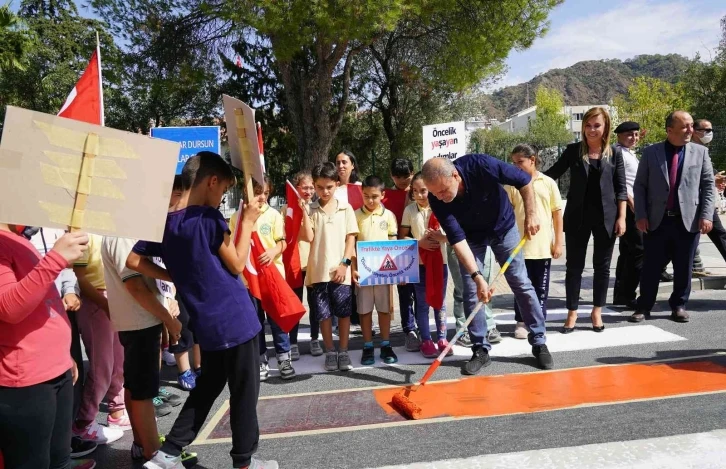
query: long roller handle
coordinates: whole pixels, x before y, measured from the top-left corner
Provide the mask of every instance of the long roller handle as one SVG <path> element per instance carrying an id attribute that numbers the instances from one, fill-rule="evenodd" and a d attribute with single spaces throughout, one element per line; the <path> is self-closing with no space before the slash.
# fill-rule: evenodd
<path id="1" fill-rule="evenodd" d="M 469 316 L 461 327 L 459 328 L 454 336 L 447 346 L 439 355 L 426 372 L 419 382 L 418 386 L 422 386 L 428 381 L 442 362 L 444 358 L 452 348 L 456 342 L 467 329 L 469 325 L 485 303 L 478 302 L 473 312 Z M 507 269 L 516 255 L 517 255 L 524 245 L 527 239 L 526 237 L 523 237 L 502 266 L 490 285 L 494 285 L 500 277 Z"/>

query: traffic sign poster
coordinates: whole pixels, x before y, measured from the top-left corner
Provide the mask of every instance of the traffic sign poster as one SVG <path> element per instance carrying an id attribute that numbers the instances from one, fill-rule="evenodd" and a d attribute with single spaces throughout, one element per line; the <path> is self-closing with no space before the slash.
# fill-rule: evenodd
<path id="1" fill-rule="evenodd" d="M 357 241 L 357 266 L 360 277 L 360 286 L 387 285 L 392 285 L 404 283 L 419 283 L 419 261 L 418 244 L 416 240 L 396 240 L 392 241 Z"/>
<path id="2" fill-rule="evenodd" d="M 151 137 L 158 138 L 180 143 L 181 144 L 176 171 L 176 174 L 181 174 L 184 165 L 189 158 L 202 151 L 210 151 L 221 155 L 220 138 L 220 126 L 191 126 L 189 127 L 159 127 L 151 128 Z"/>

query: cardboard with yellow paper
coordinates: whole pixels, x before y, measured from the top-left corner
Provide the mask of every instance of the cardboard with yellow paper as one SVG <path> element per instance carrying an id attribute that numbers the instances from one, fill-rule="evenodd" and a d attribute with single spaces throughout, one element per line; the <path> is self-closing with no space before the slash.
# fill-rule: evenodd
<path id="1" fill-rule="evenodd" d="M 255 110 L 243 102 L 227 95 L 223 95 L 223 103 L 232 165 L 244 172 L 245 177 L 250 176 L 261 183 L 265 172 L 264 164 L 260 156 L 255 119 Z"/>
<path id="2" fill-rule="evenodd" d="M 153 241 L 162 241 L 179 148 L 178 143 L 158 139 L 15 107 L 8 105 L 0 148 L 0 222 L 31 226 L 38 226 L 88 231 L 92 233 Z"/>

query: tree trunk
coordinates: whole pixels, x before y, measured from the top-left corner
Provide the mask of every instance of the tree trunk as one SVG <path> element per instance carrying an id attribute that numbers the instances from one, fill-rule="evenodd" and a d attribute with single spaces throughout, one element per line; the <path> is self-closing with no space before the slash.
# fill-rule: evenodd
<path id="1" fill-rule="evenodd" d="M 348 100 L 350 73 L 353 59 L 358 52 L 357 48 L 348 50 L 347 44 L 339 44 L 334 47 L 330 44 L 317 44 L 314 53 L 296 55 L 293 59 L 279 61 L 278 65 L 288 105 L 292 130 L 296 137 L 299 161 L 301 169 L 309 169 L 321 162 L 328 161 L 332 143 L 338 132 Z M 333 74 L 337 65 L 345 55 L 343 71 L 342 95 L 337 104 L 337 109 L 333 113 Z"/>

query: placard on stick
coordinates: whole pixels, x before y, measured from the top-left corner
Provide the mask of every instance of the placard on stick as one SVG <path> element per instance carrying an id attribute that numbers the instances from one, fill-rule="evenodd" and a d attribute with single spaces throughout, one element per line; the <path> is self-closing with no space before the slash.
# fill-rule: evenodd
<path id="1" fill-rule="evenodd" d="M 179 148 L 178 143 L 155 139 L 145 136 L 15 107 L 8 105 L 0 151 L 0 222 L 86 231 L 92 233 L 153 241 L 162 241 Z"/>
<path id="2" fill-rule="evenodd" d="M 257 137 L 257 129 L 255 121 L 255 110 L 243 102 L 227 95 L 223 95 L 223 103 L 232 165 L 241 170 L 245 175 L 245 186 L 251 197 L 251 181 L 247 181 L 247 177 L 251 177 L 262 184 L 265 171 L 260 155 Z"/>

